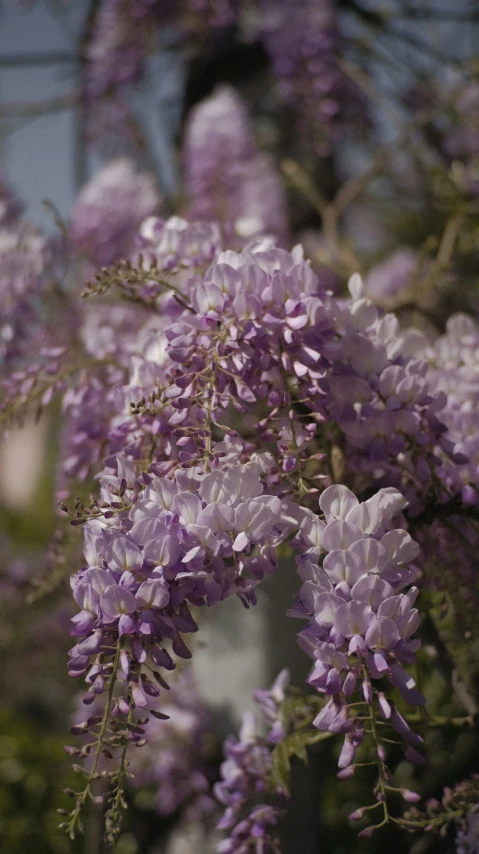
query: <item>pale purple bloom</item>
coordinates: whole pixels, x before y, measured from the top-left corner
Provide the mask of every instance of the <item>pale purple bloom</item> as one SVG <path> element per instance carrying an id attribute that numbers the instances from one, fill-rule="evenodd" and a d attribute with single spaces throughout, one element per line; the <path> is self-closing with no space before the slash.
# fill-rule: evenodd
<path id="1" fill-rule="evenodd" d="M 283 243 L 287 234 L 287 224 L 285 198 L 280 180 L 269 157 L 256 148 L 246 106 L 232 87 L 222 86 L 191 111 L 185 133 L 184 152 L 186 190 L 190 198 L 190 212 L 193 217 L 204 220 L 216 220 L 221 223 L 227 236 L 233 243 L 240 244 L 264 234 L 273 234 Z"/>
<path id="2" fill-rule="evenodd" d="M 351 491 L 341 484 L 327 487 L 320 497 L 319 504 L 327 523 L 322 532 L 320 544 L 315 556 L 320 565 L 314 570 L 311 550 L 307 548 L 297 562 L 303 584 L 292 614 L 308 618 L 308 624 L 298 637 L 300 645 L 316 662 L 307 681 L 331 699 L 313 722 L 318 728 L 348 734 L 340 758 L 340 769 L 353 763 L 356 748 L 362 740 L 364 732 L 348 709 L 348 699 L 362 680 L 362 698 L 371 705 L 374 701 L 372 680 L 386 676 L 406 701 L 414 705 L 423 703 L 424 699 L 416 689 L 414 680 L 402 667 L 413 661 L 419 644 L 410 638 L 419 624 L 419 614 L 413 607 L 417 592 L 413 587 L 406 593 L 398 592 L 412 581 L 415 572 L 403 566 L 417 559 L 419 548 L 406 531 L 399 529 L 387 530 L 391 520 L 405 508 L 405 498 L 396 490 L 387 487 L 365 502 L 360 503 Z M 417 751 L 410 752 L 422 741 L 412 733 L 395 709 L 393 714 L 383 694 L 377 696 L 379 707 L 406 741 L 408 759 L 419 761 Z"/>
<path id="3" fill-rule="evenodd" d="M 148 750 L 136 752 L 132 758 L 131 769 L 135 776 L 131 784 L 136 788 L 153 787 L 156 809 L 161 816 L 170 815 L 180 810 L 191 821 L 204 821 L 214 813 L 216 806 L 211 789 L 217 777 L 217 771 L 213 763 L 209 714 L 199 696 L 190 669 L 185 669 L 171 680 L 170 691 L 164 693 L 155 705 L 156 710 L 165 715 L 165 720 L 151 717 L 145 729 L 149 744 Z"/>
<path id="4" fill-rule="evenodd" d="M 365 278 L 364 283 L 365 295 L 374 300 L 387 300 L 398 296 L 409 286 L 414 272 L 418 270 L 419 263 L 417 255 L 412 249 L 403 248 L 396 251 L 392 255 L 373 267 Z"/>
<path id="5" fill-rule="evenodd" d="M 345 76 L 336 60 L 340 39 L 336 4 L 331 0 L 301 0 L 293 5 L 287 0 L 260 0 L 263 16 L 259 18 L 259 28 L 266 48 L 270 56 L 280 95 L 299 116 L 299 125 L 302 135 L 320 155 L 328 154 L 333 141 L 344 126 L 348 112 L 364 113 L 364 100 Z"/>
<path id="6" fill-rule="evenodd" d="M 254 714 L 246 713 L 243 717 L 239 738 L 229 737 L 224 744 L 225 760 L 220 767 L 221 779 L 214 787 L 216 798 L 226 808 L 216 826 L 229 832 L 228 837 L 220 842 L 217 848 L 218 854 L 242 854 L 253 849 L 258 854 L 279 850 L 276 827 L 287 803 L 287 796 L 281 789 L 271 792 L 272 746 L 286 736 L 281 723 L 281 703 L 286 699 L 289 680 L 288 670 L 282 670 L 269 691 L 260 690 L 254 691 L 254 697 L 267 721 L 269 731 L 267 736 L 262 735 Z"/>
<path id="7" fill-rule="evenodd" d="M 126 158 L 111 161 L 98 171 L 80 193 L 73 211 L 69 232 L 69 237 L 74 249 L 85 254 L 92 263 L 99 266 L 111 264 L 116 258 L 128 256 L 133 248 L 135 236 L 141 224 L 146 217 L 158 211 L 161 201 L 153 176 L 145 172 L 140 172 L 132 161 Z"/>
<path id="8" fill-rule="evenodd" d="M 473 807 L 468 813 L 463 823 L 462 827 L 458 830 L 456 840 L 456 846 L 457 854 L 479 854 L 479 809 Z"/>

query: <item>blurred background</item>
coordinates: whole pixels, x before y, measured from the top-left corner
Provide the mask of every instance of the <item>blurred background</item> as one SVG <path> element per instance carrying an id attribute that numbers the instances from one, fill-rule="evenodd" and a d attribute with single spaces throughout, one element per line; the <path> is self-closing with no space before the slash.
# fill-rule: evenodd
<path id="1" fill-rule="evenodd" d="M 215 149 L 215 131 L 236 135 L 228 125 L 229 97 L 242 99 L 257 156 L 252 182 L 265 178 L 275 199 L 283 245 L 302 241 L 313 264 L 340 296 L 350 273 L 362 271 L 368 294 L 383 307 L 397 311 L 401 320 L 434 335 L 443 331 L 449 313 L 462 310 L 477 317 L 479 239 L 479 9 L 475 0 L 308 0 L 267 0 L 257 3 L 190 1 L 183 20 L 168 0 L 161 2 L 134 71 L 89 89 L 88 76 L 108 48 L 108 38 L 95 44 L 102 4 L 99 0 L 4 0 L 0 4 L 0 155 L 2 172 L 24 204 L 27 219 L 52 241 L 59 240 L 73 217 L 79 191 L 108 162 L 124 156 L 154 176 L 163 211 L 222 217 L 227 167 L 220 159 L 210 167 L 220 177 L 218 192 L 206 212 L 200 209 L 191 159 L 195 146 Z M 13 430 L 0 448 L 0 648 L 2 658 L 0 704 L 0 851 L 10 854 L 62 854 L 71 851 L 98 854 L 104 850 L 98 816 L 91 814 L 84 838 L 71 843 L 58 831 L 56 809 L 65 805 L 60 789 L 71 784 L 70 764 L 62 745 L 78 704 L 77 684 L 66 675 L 69 621 L 75 610 L 68 593 L 68 576 L 79 567 L 78 537 L 58 530 L 56 464 L 60 439 L 60 411 L 54 408 L 37 423 L 28 420 L 21 431 Z M 269 686 L 282 667 L 290 667 L 294 683 L 302 687 L 309 665 L 295 643 L 296 624 L 284 615 L 298 584 L 293 568 L 286 559 L 276 577 L 259 590 L 259 604 L 250 614 L 232 600 L 206 619 L 195 654 L 195 691 L 204 705 L 205 761 L 211 781 L 218 773 L 223 738 L 237 729 L 243 711 L 253 708 L 252 689 Z M 293 806 L 283 829 L 284 851 L 308 853 L 384 852 L 391 843 L 396 852 L 453 852 L 452 841 L 397 835 L 360 843 L 346 816 L 363 802 L 359 783 L 335 781 L 338 746 L 329 744 L 312 753 L 308 766 L 294 765 Z M 131 808 L 115 854 L 187 854 L 213 850 L 214 832 L 203 837 L 180 800 L 158 810 L 158 776 L 149 768 L 142 785 L 130 792 Z M 429 764 L 419 774 L 421 791 L 430 798 L 478 768 L 478 732 L 450 727 L 429 734 Z M 457 704 L 426 646 L 419 665 L 438 714 L 457 714 Z M 238 242 L 264 213 L 250 186 L 234 215 L 234 239 Z M 69 289 L 82 288 L 84 272 L 74 263 L 66 276 Z M 411 785 L 412 767 L 404 760 L 397 769 L 401 784 Z M 218 99 L 201 115 L 196 108 L 212 97 Z"/>

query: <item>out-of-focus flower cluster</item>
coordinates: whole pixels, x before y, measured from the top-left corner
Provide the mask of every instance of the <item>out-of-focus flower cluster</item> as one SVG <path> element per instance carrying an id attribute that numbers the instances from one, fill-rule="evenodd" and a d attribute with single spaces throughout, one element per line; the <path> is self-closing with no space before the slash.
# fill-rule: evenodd
<path id="1" fill-rule="evenodd" d="M 51 259 L 51 249 L 43 235 L 29 223 L 21 217 L 22 207 L 6 183 L 2 181 L 0 187 L 0 359 L 11 367 L 20 361 L 26 349 L 41 345 L 41 329 L 38 323 L 38 308 L 35 303 L 46 286 L 47 269 Z"/>
<path id="2" fill-rule="evenodd" d="M 479 426 L 477 422 L 479 363 L 479 327 L 473 318 L 463 314 L 451 316 L 447 322 L 445 334 L 436 339 L 431 345 L 425 345 L 424 354 L 430 365 L 428 380 L 431 389 L 446 394 L 447 403 L 441 412 L 441 419 L 448 428 L 448 437 L 455 445 L 458 452 L 463 455 L 462 465 L 452 464 L 446 456 L 440 476 L 452 491 L 458 491 L 467 485 L 475 486 L 479 485 Z"/>
<path id="3" fill-rule="evenodd" d="M 157 212 L 160 205 L 160 197 L 153 178 L 149 173 L 137 171 L 133 162 L 125 158 L 112 160 L 96 174 L 94 178 L 83 189 L 79 195 L 72 216 L 72 220 L 69 230 L 69 236 L 74 249 L 83 253 L 96 267 L 110 264 L 117 258 L 130 253 L 134 246 L 134 239 L 143 220 L 148 216 Z"/>
<path id="4" fill-rule="evenodd" d="M 284 192 L 278 176 L 268 156 L 258 151 L 249 124 L 246 106 L 232 88 L 223 86 L 191 111 L 185 133 L 183 154 L 185 169 L 185 188 L 191 200 L 189 213 L 193 219 L 214 220 L 222 223 L 228 242 L 234 245 L 264 234 L 274 235 L 280 242 L 284 242 L 287 234 L 287 219 Z"/>
<path id="5" fill-rule="evenodd" d="M 215 796 L 226 808 L 216 827 L 228 831 L 229 836 L 219 843 L 217 850 L 221 854 L 246 854 L 251 851 L 260 852 L 273 852 L 278 850 L 277 824 L 287 804 L 287 793 L 280 788 L 274 788 L 272 782 L 272 759 L 271 746 L 284 736 L 280 713 L 280 707 L 285 698 L 289 679 L 289 672 L 285 670 L 280 673 L 270 691 L 259 690 L 255 692 L 255 698 L 269 726 L 269 733 L 264 737 L 253 713 L 245 713 L 238 739 L 232 736 L 227 739 L 224 745 L 225 760 L 221 766 L 221 781 L 214 786 Z"/>
<path id="6" fill-rule="evenodd" d="M 300 128 L 305 138 L 311 138 L 316 154 L 323 155 L 330 153 L 332 139 L 338 134 L 349 111 L 360 113 L 359 107 L 364 105 L 360 94 L 342 71 L 337 61 L 340 38 L 336 5 L 334 0 L 302 0 L 294 5 L 285 0 L 261 0 L 260 7 L 263 14 L 260 31 L 270 58 L 280 94 L 298 116 Z"/>
<path id="7" fill-rule="evenodd" d="M 360 125 L 364 123 L 365 99 L 338 63 L 338 51 L 341 40 L 336 6 L 333 0 L 303 0 L 293 8 L 286 0 L 261 0 L 253 8 L 241 0 L 183 0 L 176 4 L 154 0 L 102 0 L 95 13 L 85 51 L 86 61 L 83 85 L 83 100 L 93 120 L 94 138 L 100 141 L 113 132 L 127 134 L 134 140 L 135 133 L 127 102 L 128 88 L 142 77 L 148 55 L 155 47 L 155 42 L 166 35 L 191 48 L 207 34 L 236 27 L 249 38 L 253 36 L 264 44 L 281 97 L 299 118 L 299 127 L 309 147 L 321 156 L 330 154 L 331 145 L 353 116 Z M 258 178 L 262 169 L 268 169 L 267 161 L 258 159 L 250 167 L 250 174 L 255 164 Z M 255 199 L 252 173 L 250 192 Z M 260 206 L 259 196 L 255 207 Z"/>
<path id="8" fill-rule="evenodd" d="M 164 695 L 156 706 L 167 718 L 163 719 L 151 718 L 146 728 L 148 743 L 148 751 L 138 751 L 133 758 L 130 768 L 135 775 L 132 784 L 135 788 L 151 787 L 154 791 L 156 808 L 160 815 L 170 815 L 180 810 L 187 820 L 204 821 L 211 817 L 217 807 L 211 792 L 211 788 L 217 776 L 217 770 L 213 763 L 215 748 L 208 713 L 197 692 L 190 669 L 184 668 L 170 681 L 170 691 Z"/>
<path id="9" fill-rule="evenodd" d="M 478 816 L 479 778 L 476 774 L 452 787 L 445 787 L 441 801 L 434 798 L 429 799 L 426 803 L 425 813 L 414 807 L 405 814 L 405 823 L 412 829 L 416 829 L 422 825 L 426 829 L 445 835 L 451 826 L 455 828 L 456 834 L 456 848 L 457 854 L 476 854 L 479 850 L 479 831 Z"/>

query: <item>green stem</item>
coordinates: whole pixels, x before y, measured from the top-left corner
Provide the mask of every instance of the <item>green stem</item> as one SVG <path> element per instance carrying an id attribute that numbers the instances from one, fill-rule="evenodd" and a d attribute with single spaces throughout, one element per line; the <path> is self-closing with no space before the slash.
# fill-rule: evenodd
<path id="1" fill-rule="evenodd" d="M 67 833 L 73 841 L 75 835 L 75 831 L 79 822 L 81 811 L 88 797 L 91 797 L 91 788 L 97 772 L 105 735 L 108 723 L 113 695 L 120 658 L 120 642 L 118 642 L 114 660 L 112 673 L 111 673 L 107 699 L 103 716 L 92 767 L 87 783 L 76 804 L 71 821 L 68 826 Z"/>
<path id="2" fill-rule="evenodd" d="M 374 710 L 372 702 L 369 706 L 369 716 L 371 728 L 371 733 L 374 740 L 376 751 L 378 774 L 378 788 L 382 796 L 383 812 L 383 820 L 378 827 L 388 823 L 390 819 L 388 810 L 387 801 L 386 785 L 384 777 L 384 764 L 380 757 L 378 748 L 379 744 L 379 739 L 376 720 Z"/>

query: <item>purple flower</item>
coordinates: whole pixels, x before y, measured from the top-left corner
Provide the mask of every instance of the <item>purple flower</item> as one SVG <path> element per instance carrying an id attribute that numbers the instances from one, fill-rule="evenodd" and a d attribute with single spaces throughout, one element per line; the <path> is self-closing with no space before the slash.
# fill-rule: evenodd
<path id="1" fill-rule="evenodd" d="M 124 158 L 111 161 L 99 171 L 81 191 L 72 214 L 72 220 L 69 230 L 69 237 L 74 249 L 85 254 L 92 263 L 99 266 L 111 264 L 116 258 L 129 256 L 134 246 L 134 238 L 143 220 L 157 211 L 160 206 L 160 196 L 153 177 L 145 172 L 139 172 L 132 161 Z"/>
<path id="2" fill-rule="evenodd" d="M 377 701 L 380 712 L 405 739 L 408 757 L 420 741 L 397 712 L 374 686 L 374 681 L 385 676 L 399 689 L 404 699 L 415 706 L 425 701 L 401 664 L 414 661 L 418 644 L 410 639 L 419 624 L 419 614 L 413 607 L 417 590 L 411 587 L 406 594 L 398 592 L 411 582 L 412 572 L 403 565 L 418 557 L 419 547 L 403 529 L 387 530 L 393 518 L 405 508 L 405 500 L 400 493 L 390 488 L 381 490 L 366 502 L 361 503 L 345 486 L 335 485 L 327 488 L 320 496 L 319 504 L 327 519 L 315 557 L 321 563 L 315 571 L 310 549 L 298 558 L 299 574 L 304 581 L 293 613 L 308 619 L 308 624 L 299 636 L 300 645 L 316 662 L 307 681 L 331 699 L 315 719 L 314 725 L 321 729 L 348 734 L 340 758 L 340 767 L 345 768 L 353 762 L 356 749 L 365 733 L 348 709 L 358 683 L 362 685 L 362 698 L 372 709 Z M 414 751 L 415 762 L 419 755 Z"/>
<path id="3" fill-rule="evenodd" d="M 186 190 L 190 198 L 190 212 L 193 217 L 203 220 L 216 220 L 221 223 L 227 236 L 233 243 L 240 244 L 264 234 L 273 234 L 283 243 L 288 232 L 284 192 L 280 180 L 269 157 L 257 151 L 245 104 L 231 87 L 223 86 L 191 111 L 185 132 L 184 153 Z"/>
<path id="4" fill-rule="evenodd" d="M 205 821 L 215 810 L 216 805 L 211 789 L 218 775 L 213 760 L 209 715 L 199 696 L 190 669 L 185 669 L 171 681 L 170 690 L 155 704 L 157 712 L 164 715 L 164 719 L 152 717 L 145 728 L 149 744 L 149 751 L 137 751 L 132 759 L 131 770 L 135 776 L 131 784 L 136 788 L 153 786 L 156 808 L 160 815 L 169 815 L 179 810 L 190 821 Z M 148 689 L 143 680 L 143 689 Z"/>
<path id="5" fill-rule="evenodd" d="M 256 690 L 254 696 L 268 724 L 269 732 L 266 738 L 261 734 L 255 717 L 251 712 L 244 715 L 239 738 L 229 737 L 224 744 L 225 761 L 221 765 L 221 779 L 214 787 L 216 798 L 226 808 L 216 827 L 229 831 L 229 836 L 218 844 L 217 851 L 221 854 L 228 852 L 240 854 L 250 850 L 259 852 L 279 851 L 276 827 L 287 803 L 286 793 L 279 789 L 271 793 L 272 746 L 286 736 L 281 721 L 281 704 L 285 700 L 289 681 L 289 672 L 283 669 L 269 691 Z"/>

